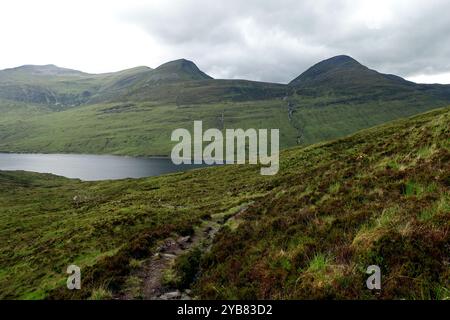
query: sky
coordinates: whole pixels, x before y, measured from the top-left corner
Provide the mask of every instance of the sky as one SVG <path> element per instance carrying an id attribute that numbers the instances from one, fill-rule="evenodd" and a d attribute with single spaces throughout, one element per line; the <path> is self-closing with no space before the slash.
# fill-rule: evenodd
<path id="1" fill-rule="evenodd" d="M 396 74 L 416 82 L 429 83 L 450 83 L 450 0 L 380 0 L 376 1 L 358 0 L 128 0 L 1 0 L 0 5 L 0 69 L 29 64 L 53 64 L 92 73 L 112 72 L 143 65 L 154 68 L 167 61 L 184 58 L 194 61 L 203 71 L 216 78 L 235 78 L 286 83 L 319 61 L 340 54 L 350 55 L 363 64 L 380 72 Z"/>

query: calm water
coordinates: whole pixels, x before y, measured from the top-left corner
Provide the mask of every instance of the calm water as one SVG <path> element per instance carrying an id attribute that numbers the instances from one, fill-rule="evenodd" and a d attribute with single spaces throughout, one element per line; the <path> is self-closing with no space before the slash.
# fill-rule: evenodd
<path id="1" fill-rule="evenodd" d="M 22 170 L 43 173 L 50 173 L 70 178 L 76 178 L 87 181 L 130 178 L 137 178 L 161 175 L 162 174 L 180 171 L 185 171 L 196 168 L 202 167 L 202 165 L 174 165 L 170 158 L 140 158 L 120 156 L 100 155 L 55 154 L 10 154 L 0 153 L 0 170 Z"/>

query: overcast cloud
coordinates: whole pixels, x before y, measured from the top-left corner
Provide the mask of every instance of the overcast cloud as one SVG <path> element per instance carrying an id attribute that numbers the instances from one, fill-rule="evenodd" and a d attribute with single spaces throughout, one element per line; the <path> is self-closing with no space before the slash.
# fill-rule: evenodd
<path id="1" fill-rule="evenodd" d="M 139 65 L 155 67 L 164 62 L 182 57 L 192 60 L 204 71 L 216 78 L 236 78 L 280 82 L 288 82 L 316 62 L 340 54 L 347 54 L 373 69 L 402 76 L 420 82 L 450 82 L 450 1 L 440 0 L 397 0 L 359 1 L 339 0 L 209 0 L 113 1 L 43 1 L 7 0 L 0 3 L 0 38 L 2 49 L 0 53 L 0 68 L 10 67 L 22 64 L 41 64 L 52 63 L 91 72 L 113 71 Z"/>

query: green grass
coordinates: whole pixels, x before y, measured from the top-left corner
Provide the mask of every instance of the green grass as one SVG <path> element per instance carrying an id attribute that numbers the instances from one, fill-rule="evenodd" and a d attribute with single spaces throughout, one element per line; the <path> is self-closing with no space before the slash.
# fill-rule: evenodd
<path id="1" fill-rule="evenodd" d="M 88 299 L 93 300 L 108 300 L 113 298 L 112 294 L 109 290 L 102 287 L 96 289 L 94 289 L 90 298 Z"/>
<path id="2" fill-rule="evenodd" d="M 450 143 L 449 112 L 437 112 L 364 131 L 352 137 L 299 150 L 290 150 L 284 153 L 280 176 L 273 181 L 273 189 L 264 201 L 258 201 L 239 218 L 243 221 L 232 233 L 223 232 L 219 235 L 211 252 L 204 257 L 202 277 L 197 282 L 195 292 L 202 298 L 248 298 L 269 299 L 273 298 L 396 299 L 443 299 L 449 287 L 450 270 L 448 266 L 449 221 L 448 196 Z M 372 264 L 380 265 L 384 279 L 381 292 L 375 295 L 365 287 L 365 269 Z M 387 155 L 400 159 L 404 168 L 400 171 L 388 165 L 384 160 Z M 423 159 L 417 159 L 415 152 L 429 145 L 435 145 L 435 151 Z M 277 266 L 271 262 L 277 259 L 283 262 Z M 382 169 L 379 163 L 386 163 Z"/>
<path id="3" fill-rule="evenodd" d="M 312 260 L 310 262 L 307 269 L 308 272 L 318 272 L 326 270 L 330 262 L 329 263 L 329 259 L 326 255 L 322 254 L 318 253 L 320 254 L 316 254 Z"/>
<path id="4" fill-rule="evenodd" d="M 224 166 L 143 179 L 94 182 L 83 182 L 47 175 L 22 172 L 0 172 L 0 298 L 26 299 L 59 298 L 101 298 L 126 287 L 137 288 L 134 283 L 128 283 L 130 274 L 142 260 L 153 254 L 157 242 L 170 236 L 191 234 L 195 228 L 210 218 L 230 215 L 239 208 L 245 208 L 232 230 L 226 226 L 217 235 L 210 251 L 180 259 L 174 267 L 183 277 L 174 279 L 185 284 L 192 281 L 192 274 L 201 271 L 193 286 L 194 294 L 200 298 L 266 298 L 409 299 L 419 298 L 442 299 L 448 296 L 450 273 L 448 266 L 449 248 L 449 205 L 450 109 L 446 108 L 390 124 L 366 130 L 349 137 L 304 148 L 293 148 L 282 152 L 280 171 L 276 176 L 260 176 L 258 166 Z M 378 263 L 383 273 L 382 291 L 376 296 L 365 288 L 365 267 Z M 69 264 L 78 264 L 82 270 L 82 290 L 75 292 L 65 289 L 66 269 Z M 418 158 L 417 151 L 432 145 L 434 151 Z M 386 159 L 394 159 L 403 166 L 402 170 L 390 166 Z M 99 112 L 99 107 L 85 107 L 94 112 Z M 74 202 L 75 195 L 84 200 Z"/>
<path id="5" fill-rule="evenodd" d="M 447 105 L 450 101 L 450 86 L 418 85 L 390 76 L 383 75 L 368 69 L 348 57 L 334 57 L 315 66 L 300 77 L 304 81 L 295 81 L 289 85 L 241 80 L 215 80 L 203 73 L 191 62 L 183 59 L 170 62 L 155 69 L 140 67 L 109 74 L 92 75 L 70 70 L 62 70 L 53 66 L 25 67 L 0 71 L 0 151 L 11 152 L 74 153 L 111 154 L 150 156 L 169 155 L 173 144 L 170 140 L 171 131 L 178 128 L 191 128 L 193 120 L 203 120 L 206 128 L 280 128 L 280 142 L 283 149 L 295 146 L 299 143 L 304 146 L 349 135 L 357 131 L 400 118 L 407 117 Z M 418 158 L 429 157 L 434 150 L 432 144 L 417 151 Z"/>
<path id="6" fill-rule="evenodd" d="M 128 250 L 127 244 L 138 252 L 140 247 L 132 240 L 140 235 L 145 239 L 146 235 L 152 239 L 167 236 L 173 232 L 189 234 L 194 226 L 211 215 L 223 212 L 252 200 L 255 194 L 260 193 L 263 185 L 254 184 L 243 192 L 229 189 L 227 185 L 220 183 L 222 175 L 208 169 L 201 172 L 195 171 L 152 179 L 113 181 L 106 181 L 99 183 L 87 183 L 46 175 L 5 172 L 0 174 L 0 239 L 2 244 L 0 250 L 0 287 L 0 297 L 32 298 L 35 292 L 44 292 L 56 287 L 63 285 L 67 266 L 72 263 L 79 265 L 83 270 L 110 256 L 118 255 L 124 247 Z M 239 168 L 242 178 L 247 177 L 248 182 L 261 179 L 255 170 L 249 171 Z M 123 267 L 129 269 L 136 267 L 134 259 L 140 259 L 139 253 L 134 253 Z M 224 170 L 223 177 L 229 176 L 230 181 L 236 180 L 236 171 Z M 75 196 L 83 196 L 83 202 L 73 200 Z M 214 179 L 217 187 L 209 188 Z M 101 283 L 110 283 L 107 276 Z M 242 179 L 237 185 L 246 183 Z M 151 249 L 151 242 L 146 249 Z"/>
<path id="7" fill-rule="evenodd" d="M 169 156 L 174 143 L 169 140 L 173 129 L 186 128 L 192 130 L 193 120 L 202 120 L 205 128 L 280 128 L 280 147 L 284 149 L 297 145 L 297 137 L 301 134 L 300 144 L 307 145 L 348 135 L 356 131 L 399 118 L 406 117 L 432 109 L 443 103 L 429 98 L 420 98 L 413 96 L 408 99 L 379 102 L 365 102 L 357 104 L 350 104 L 344 99 L 341 103 L 335 104 L 331 103 L 336 97 L 329 98 L 325 97 L 309 98 L 295 96 L 291 98 L 295 107 L 291 122 L 288 117 L 287 102 L 280 98 L 240 102 L 217 102 L 180 105 L 166 102 L 142 102 L 130 101 L 82 106 L 58 112 L 51 112 L 44 108 L 23 105 L 11 111 L 11 103 L 0 102 L 0 109 L 7 110 L 0 121 L 0 151 L 14 152 L 114 154 L 140 156 Z M 426 147 L 418 151 L 419 155 L 426 156 L 430 151 Z M 224 124 L 220 120 L 223 114 Z M 297 128 L 302 129 L 300 134 Z"/>
<path id="8" fill-rule="evenodd" d="M 220 117 L 224 112 L 225 128 L 281 128 L 280 136 L 281 146 L 285 148 L 295 143 L 295 131 L 289 124 L 286 110 L 282 101 L 266 101 L 249 103 L 224 103 L 178 107 L 174 104 L 142 103 L 117 103 L 105 105 L 86 106 L 55 113 L 38 115 L 28 120 L 12 120 L 0 126 L 0 150 L 7 151 L 20 151 L 54 153 L 63 152 L 101 154 L 144 155 L 169 155 L 175 142 L 170 141 L 172 131 L 178 128 L 186 128 L 192 130 L 194 120 L 203 120 L 204 130 L 213 127 L 221 128 Z"/>

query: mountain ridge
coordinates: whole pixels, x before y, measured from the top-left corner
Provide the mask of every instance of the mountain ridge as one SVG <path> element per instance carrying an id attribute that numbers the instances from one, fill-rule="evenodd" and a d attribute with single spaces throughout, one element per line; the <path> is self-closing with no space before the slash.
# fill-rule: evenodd
<path id="1" fill-rule="evenodd" d="M 29 70 L 36 71 L 35 75 L 55 75 L 74 74 L 94 77 L 116 75 L 144 69 L 148 71 L 166 71 L 170 70 L 197 73 L 198 78 L 192 78 L 192 80 L 198 80 L 207 79 L 211 80 L 215 79 L 202 71 L 193 61 L 184 58 L 180 58 L 163 63 L 157 67 L 153 68 L 146 66 L 139 66 L 125 69 L 113 72 L 95 73 L 91 73 L 69 68 L 62 67 L 52 64 L 40 65 L 28 64 L 15 67 L 0 69 L 0 76 L 4 73 Z M 349 55 L 338 55 L 323 60 L 313 65 L 301 73 L 297 77 L 286 83 L 267 81 L 260 81 L 248 79 L 239 79 L 245 81 L 268 83 L 296 86 L 315 73 L 320 73 L 324 71 L 318 68 L 327 67 L 330 69 L 335 69 L 339 67 L 343 67 L 347 69 L 356 68 L 383 76 L 387 80 L 427 86 L 431 85 L 450 85 L 445 83 L 439 83 L 427 84 L 417 83 L 404 79 L 403 77 L 392 74 L 381 73 L 364 65 Z M 240 80 L 238 79 L 219 79 L 222 80 Z"/>
<path id="2" fill-rule="evenodd" d="M 60 67 L 53 64 L 39 65 L 35 65 L 27 64 L 29 65 L 24 65 L 12 68 L 8 68 L 0 71 L 0 72 L 11 73 L 18 72 L 22 72 L 37 76 L 39 75 L 44 76 L 53 76 L 62 75 L 66 76 L 71 75 L 89 75 L 89 74 L 78 70 Z"/>
<path id="3" fill-rule="evenodd" d="M 135 99 L 176 101 L 180 99 L 190 103 L 197 103 L 203 101 L 220 101 L 224 99 L 248 100 L 263 99 L 282 96 L 279 91 L 283 86 L 287 96 L 293 93 L 319 96 L 331 92 L 343 95 L 367 95 L 374 94 L 380 97 L 412 93 L 429 94 L 441 99 L 450 99 L 450 85 L 440 84 L 418 84 L 392 74 L 383 74 L 369 68 L 348 55 L 339 55 L 319 62 L 309 68 L 287 84 L 246 80 L 214 79 L 203 71 L 193 62 L 183 58 L 164 63 L 154 69 L 142 66 L 109 73 L 91 74 L 76 70 L 58 67 L 54 65 L 28 65 L 0 70 L 0 98 L 30 103 L 57 105 L 64 108 L 84 104 Z"/>
<path id="4" fill-rule="evenodd" d="M 312 67 L 303 73 L 299 86 L 241 80 L 211 79 L 191 61 L 184 59 L 173 60 L 154 69 L 140 67 L 110 74 L 81 77 L 69 82 L 68 77 L 37 76 L 13 83 L 0 80 L 0 150 L 11 152 L 79 153 L 112 154 L 142 156 L 169 155 L 171 147 L 170 135 L 173 129 L 189 127 L 194 120 L 201 120 L 210 128 L 280 128 L 280 147 L 285 148 L 300 144 L 305 145 L 341 137 L 362 129 L 402 117 L 406 117 L 450 104 L 450 85 L 421 85 L 408 82 L 396 76 L 381 74 L 362 65 L 351 57 L 337 56 Z"/>

